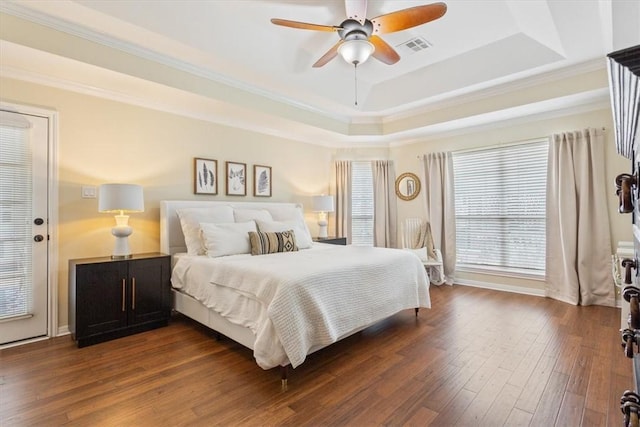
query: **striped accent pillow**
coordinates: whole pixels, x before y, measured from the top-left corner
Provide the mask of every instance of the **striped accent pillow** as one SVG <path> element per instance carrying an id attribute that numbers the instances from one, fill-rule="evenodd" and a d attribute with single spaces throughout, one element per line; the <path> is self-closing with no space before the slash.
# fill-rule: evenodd
<path id="1" fill-rule="evenodd" d="M 249 232 L 249 237 L 252 255 L 260 255 L 281 252 L 298 251 L 293 230 L 286 230 L 288 231 L 276 232 Z"/>

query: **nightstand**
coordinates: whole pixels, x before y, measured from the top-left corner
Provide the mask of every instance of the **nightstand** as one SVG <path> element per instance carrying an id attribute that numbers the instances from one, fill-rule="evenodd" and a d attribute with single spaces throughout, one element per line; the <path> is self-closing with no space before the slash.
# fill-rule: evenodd
<path id="1" fill-rule="evenodd" d="M 159 253 L 136 254 L 126 259 L 112 259 L 108 257 L 69 260 L 69 330 L 78 347 L 82 347 L 167 325 L 171 314 L 171 289 L 170 280 L 171 256 Z"/>
<path id="2" fill-rule="evenodd" d="M 313 242 L 325 243 L 337 245 L 345 245 L 347 244 L 346 237 L 340 237 L 330 236 L 326 238 L 313 238 Z"/>

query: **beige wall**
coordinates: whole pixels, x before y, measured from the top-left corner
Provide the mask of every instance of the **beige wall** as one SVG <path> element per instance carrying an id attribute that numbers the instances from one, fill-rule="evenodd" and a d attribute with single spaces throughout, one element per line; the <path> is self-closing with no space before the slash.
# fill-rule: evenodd
<path id="1" fill-rule="evenodd" d="M 36 106 L 56 110 L 59 115 L 58 161 L 59 195 L 58 256 L 59 326 L 67 325 L 68 259 L 110 255 L 114 242 L 109 230 L 114 224 L 113 215 L 97 213 L 97 199 L 81 199 L 81 185 L 98 185 L 109 182 L 137 183 L 144 187 L 145 213 L 131 215 L 130 223 L 134 231 L 129 240 L 133 253 L 159 251 L 159 201 L 165 199 L 195 199 L 291 202 L 301 202 L 309 212 L 311 195 L 328 192 L 331 159 L 332 153 L 330 149 L 277 138 L 125 104 L 15 80 L 0 79 L 2 101 Z M 224 186 L 219 187 L 219 196 L 193 195 L 193 157 L 218 159 L 218 179 L 223 180 L 224 164 L 226 160 L 246 163 L 249 175 L 246 197 L 224 196 Z M 253 198 L 252 164 L 272 166 L 273 187 L 271 199 Z M 317 229 L 314 214 L 306 214 L 313 235 Z"/>
<path id="2" fill-rule="evenodd" d="M 606 180 L 609 191 L 608 207 L 609 207 L 612 248 L 614 252 L 619 240 L 632 240 L 631 219 L 629 215 L 621 215 L 617 213 L 617 198 L 615 194 L 614 179 L 617 174 L 631 171 L 631 162 L 616 153 L 614 143 L 612 116 L 610 109 L 606 109 L 585 113 L 515 125 L 450 137 L 430 140 L 393 148 L 390 155 L 396 164 L 396 171 L 398 175 L 403 172 L 413 172 L 424 179 L 424 174 L 418 156 L 430 152 L 459 150 L 527 140 L 547 136 L 553 133 L 593 127 L 606 129 L 607 148 L 605 161 L 606 165 Z M 491 275 L 460 273 L 456 275 L 460 280 L 474 281 L 535 289 L 543 289 L 543 283 L 538 281 Z M 424 190 L 414 201 L 398 201 L 398 220 L 402 222 L 403 218 L 425 215 Z"/>

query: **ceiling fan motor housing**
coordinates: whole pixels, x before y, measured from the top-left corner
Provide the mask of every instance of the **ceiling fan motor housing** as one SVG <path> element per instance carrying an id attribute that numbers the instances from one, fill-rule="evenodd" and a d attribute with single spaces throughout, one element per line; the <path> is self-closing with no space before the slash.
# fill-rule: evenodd
<path id="1" fill-rule="evenodd" d="M 353 40 L 367 40 L 371 35 L 373 31 L 373 25 L 371 21 L 367 19 L 363 24 L 355 20 L 351 19 L 347 19 L 340 24 L 341 29 L 337 30 L 339 35 L 344 41 Z"/>

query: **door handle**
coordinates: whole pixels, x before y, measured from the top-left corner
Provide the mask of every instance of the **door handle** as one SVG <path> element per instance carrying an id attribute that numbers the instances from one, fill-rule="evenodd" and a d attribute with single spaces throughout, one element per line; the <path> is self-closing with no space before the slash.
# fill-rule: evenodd
<path id="1" fill-rule="evenodd" d="M 615 178 L 616 190 L 616 194 L 619 198 L 619 213 L 628 213 L 633 212 L 634 207 L 632 197 L 632 192 L 637 186 L 638 182 L 638 178 L 637 174 L 632 175 L 624 173 L 619 175 Z"/>
<path id="2" fill-rule="evenodd" d="M 33 240 L 36 242 L 41 242 L 45 239 L 44 238 L 42 235 L 38 234 L 33 237 Z"/>
<path id="3" fill-rule="evenodd" d="M 636 259 L 624 258 L 621 262 L 622 267 L 626 270 L 625 271 L 624 284 L 632 284 L 632 275 L 631 271 L 632 269 L 636 269 L 638 265 L 638 263 Z"/>
<path id="4" fill-rule="evenodd" d="M 626 286 L 623 290 L 622 295 L 625 301 L 629 302 L 630 306 L 630 313 L 628 321 L 631 328 L 635 330 L 640 328 L 640 303 L 639 298 L 640 294 L 640 290 L 634 286 Z"/>
<path id="5" fill-rule="evenodd" d="M 122 305 L 121 310 L 123 313 L 126 309 L 125 304 L 125 298 L 126 292 L 125 294 L 126 283 L 126 279 L 122 279 Z"/>

